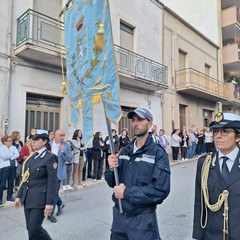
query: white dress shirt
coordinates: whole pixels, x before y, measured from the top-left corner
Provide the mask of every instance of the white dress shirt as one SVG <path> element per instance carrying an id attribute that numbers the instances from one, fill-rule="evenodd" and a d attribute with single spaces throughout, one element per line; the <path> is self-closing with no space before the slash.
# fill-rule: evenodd
<path id="1" fill-rule="evenodd" d="M 227 159 L 226 163 L 229 170 L 229 172 L 230 172 L 234 164 L 234 163 L 239 151 L 239 149 L 237 146 L 233 151 L 226 155 L 224 155 L 219 149 L 219 157 L 218 155 L 219 159 L 220 171 L 222 172 L 223 157 L 225 156 L 228 157 L 228 161 Z"/>

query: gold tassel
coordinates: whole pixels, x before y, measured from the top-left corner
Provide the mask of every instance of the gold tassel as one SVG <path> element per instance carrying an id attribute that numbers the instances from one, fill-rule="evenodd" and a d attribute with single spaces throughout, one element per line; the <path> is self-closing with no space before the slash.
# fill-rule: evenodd
<path id="1" fill-rule="evenodd" d="M 96 36 L 95 35 L 94 44 L 94 51 L 96 52 L 100 52 L 104 49 L 103 48 L 106 44 L 106 39 L 104 37 L 104 24 L 99 24 L 98 32 Z"/>
<path id="2" fill-rule="evenodd" d="M 66 83 L 64 80 L 62 83 L 62 93 L 63 95 L 67 95 L 67 88 Z"/>

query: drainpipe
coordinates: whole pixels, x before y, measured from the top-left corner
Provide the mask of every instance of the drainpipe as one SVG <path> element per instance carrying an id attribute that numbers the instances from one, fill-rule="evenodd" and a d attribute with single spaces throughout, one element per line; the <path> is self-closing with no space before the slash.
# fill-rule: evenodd
<path id="1" fill-rule="evenodd" d="M 8 129 L 9 109 L 10 101 L 10 93 L 11 77 L 12 65 L 11 67 L 12 49 L 12 33 L 13 25 L 12 27 L 13 21 L 12 23 L 13 15 L 13 0 L 9 0 L 8 18 L 7 39 L 7 58 L 8 56 L 7 64 L 8 72 L 7 70 L 6 82 L 5 101 L 5 111 L 3 111 L 3 133 L 7 135 Z"/>
<path id="2" fill-rule="evenodd" d="M 172 131 L 175 127 L 176 129 L 175 115 L 175 111 L 176 111 L 175 107 L 176 95 L 176 86 L 175 69 L 175 35 L 173 31 L 171 34 L 171 97 L 171 111 L 172 127 Z"/>

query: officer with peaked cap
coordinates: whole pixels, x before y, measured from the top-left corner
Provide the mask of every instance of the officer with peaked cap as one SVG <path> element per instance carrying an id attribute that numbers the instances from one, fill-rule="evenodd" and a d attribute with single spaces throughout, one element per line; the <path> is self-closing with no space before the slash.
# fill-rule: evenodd
<path id="1" fill-rule="evenodd" d="M 146 108 L 139 108 L 129 112 L 127 116 L 131 120 L 135 138 L 131 143 L 123 147 L 119 155 L 109 155 L 108 160 L 110 169 L 106 169 L 105 178 L 109 186 L 115 189 L 112 198 L 115 204 L 113 211 L 113 221 L 111 231 L 111 240 L 138 240 L 142 239 L 151 240 L 160 240 L 156 212 L 157 205 L 162 203 L 168 195 L 170 191 L 170 172 L 168 156 L 163 148 L 159 145 L 154 143 L 152 136 L 149 134 L 149 130 L 152 126 L 153 116 Z M 118 167 L 119 181 L 120 185 L 116 186 L 113 170 L 114 167 Z M 119 199 L 121 200 L 123 213 L 119 212 Z"/>
<path id="2" fill-rule="evenodd" d="M 23 165 L 22 181 L 14 204 L 16 208 L 21 207 L 19 206 L 24 205 L 24 210 L 26 221 L 26 225 L 28 232 L 29 240 L 52 240 L 47 231 L 41 226 L 45 216 L 49 216 L 52 212 L 54 205 L 55 198 L 57 191 L 58 182 L 57 175 L 57 157 L 49 152 L 46 146 L 49 144 L 48 132 L 44 130 L 37 130 L 35 135 L 31 135 L 32 142 L 32 146 L 35 152 L 33 155 L 26 159 Z"/>
<path id="3" fill-rule="evenodd" d="M 230 113 L 218 113 L 215 117 L 214 121 L 208 126 L 212 129 L 215 146 L 217 150 L 214 154 L 205 156 L 199 158 L 197 168 L 195 188 L 194 222 L 193 227 L 193 238 L 199 240 L 240 240 L 240 174 L 240 153 L 238 145 L 240 141 L 240 116 Z"/>

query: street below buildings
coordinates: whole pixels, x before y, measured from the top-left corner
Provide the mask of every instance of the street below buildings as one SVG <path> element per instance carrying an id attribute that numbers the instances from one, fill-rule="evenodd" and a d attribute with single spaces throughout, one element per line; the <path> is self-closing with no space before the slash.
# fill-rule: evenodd
<path id="1" fill-rule="evenodd" d="M 45 219 L 43 226 L 49 233 L 53 240 L 105 240 L 109 239 L 112 219 L 112 208 L 113 204 L 111 200 L 112 189 L 109 188 L 104 180 L 100 180 L 95 183 L 88 179 L 86 188 L 75 191 L 64 193 L 61 196 L 66 205 L 62 215 L 57 216 L 57 223 L 52 223 Z M 162 240 L 191 240 L 192 230 L 193 207 L 194 195 L 194 187 L 196 167 L 196 160 L 192 160 L 172 165 L 171 169 L 172 173 L 171 180 L 171 192 L 168 198 L 158 207 L 157 212 L 159 224 L 159 228 Z M 23 240 L 28 239 L 24 216 L 23 209 L 17 210 L 12 207 L 8 206 L 0 209 L 0 240 Z"/>

